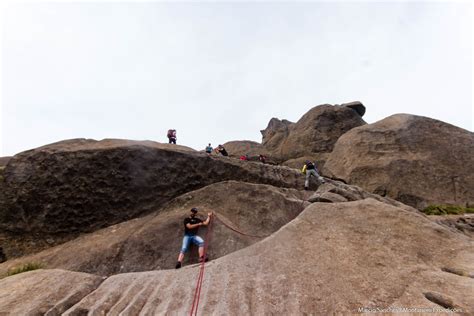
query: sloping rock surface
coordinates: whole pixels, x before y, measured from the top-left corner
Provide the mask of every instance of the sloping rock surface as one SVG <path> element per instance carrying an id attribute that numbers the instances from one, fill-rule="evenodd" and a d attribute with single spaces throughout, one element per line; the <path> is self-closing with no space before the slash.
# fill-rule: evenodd
<path id="1" fill-rule="evenodd" d="M 474 313 L 474 303 L 469 295 L 474 285 L 474 279 L 451 271 L 474 271 L 474 255 L 472 239 L 434 223 L 422 215 L 370 199 L 360 201 L 340 203 L 315 203 L 308 207 L 294 220 L 268 238 L 247 248 L 210 262 L 206 266 L 198 313 L 235 315 L 250 314 L 278 314 L 282 315 L 309 314 L 325 315 L 337 313 L 357 313 L 361 308 L 415 307 L 422 308 L 442 308 L 441 304 L 461 311 L 466 315 Z M 89 314 L 128 315 L 186 314 L 190 311 L 196 281 L 199 271 L 197 265 L 176 270 L 121 274 L 108 278 L 94 291 L 68 310 L 65 315 Z M 32 298 L 40 294 L 31 291 Z M 51 287 L 43 291 L 54 291 Z M 10 290 L 2 285 L 1 289 Z"/>
<path id="2" fill-rule="evenodd" d="M 110 275 L 118 273 L 174 268 L 181 245 L 183 233 L 183 221 L 192 207 L 197 207 L 201 210 L 198 217 L 205 218 L 208 211 L 213 211 L 221 220 L 244 233 L 260 237 L 248 237 L 230 230 L 218 221 L 213 224 L 212 235 L 212 245 L 209 249 L 209 257 L 213 260 L 246 247 L 273 233 L 296 217 L 308 204 L 303 201 L 305 192 L 292 189 L 277 188 L 265 185 L 229 181 L 213 184 L 199 190 L 190 192 L 173 200 L 163 208 L 149 215 L 103 229 L 34 255 L 8 261 L 0 265 L 0 275 L 5 274 L 9 269 L 30 262 L 39 262 L 49 268 L 58 268 L 104 275 Z M 197 262 L 197 249 L 192 248 L 185 258 L 185 264 Z M 206 236 L 207 229 L 203 227 L 199 232 L 202 237 Z"/>
<path id="3" fill-rule="evenodd" d="M 420 209 L 432 204 L 474 205 L 474 199 L 474 133 L 434 119 L 406 114 L 396 114 L 373 124 L 363 126 L 353 129 L 342 136 L 337 142 L 323 169 L 324 174 L 333 177 L 343 179 L 348 183 L 357 185 L 371 192 L 390 197 L 402 202 Z"/>
<path id="4" fill-rule="evenodd" d="M 0 315 L 59 315 L 74 305 L 91 292 L 96 289 L 103 280 L 103 278 L 89 274 L 73 272 L 61 270 L 44 270 L 40 269 L 11 276 L 0 280 Z"/>
<path id="5" fill-rule="evenodd" d="M 462 215 L 446 215 L 442 216 L 436 215 L 429 216 L 431 219 L 439 224 L 450 228 L 456 231 L 459 231 L 469 236 L 474 237 L 474 214 L 464 214 Z"/>
<path id="6" fill-rule="evenodd" d="M 149 213 L 170 200 L 182 194 L 219 181 L 232 180 L 269 184 L 279 187 L 302 187 L 304 180 L 298 172 L 287 167 L 278 167 L 250 162 L 242 162 L 226 157 L 211 156 L 180 146 L 147 142 L 120 140 L 109 140 L 99 141 L 80 139 L 61 142 L 18 154 L 9 161 L 3 173 L 3 179 L 0 183 L 0 229 L 19 232 L 56 234 L 61 233 L 88 232 Z"/>

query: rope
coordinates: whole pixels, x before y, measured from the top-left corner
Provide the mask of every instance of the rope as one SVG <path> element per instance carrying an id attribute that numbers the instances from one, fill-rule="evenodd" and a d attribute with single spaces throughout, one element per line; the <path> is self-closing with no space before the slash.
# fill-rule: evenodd
<path id="1" fill-rule="evenodd" d="M 192 308 L 191 306 L 190 316 L 196 316 L 197 314 L 199 303 L 202 285 L 203 281 L 205 264 L 207 255 L 207 251 L 211 238 L 211 233 L 212 225 L 213 221 L 211 217 L 206 234 L 205 239 L 203 255 L 202 261 L 200 264 L 200 269 L 198 278 L 194 294 Z"/>
<path id="2" fill-rule="evenodd" d="M 214 217 L 218 220 L 225 226 L 231 230 L 245 236 L 257 238 L 264 238 L 269 236 L 270 235 L 265 236 L 261 236 L 248 234 L 242 232 L 230 226 L 230 225 L 226 223 L 220 218 L 215 214 L 214 213 Z"/>
<path id="3" fill-rule="evenodd" d="M 247 234 L 242 232 L 226 223 L 214 213 L 209 223 L 205 238 L 204 248 L 203 255 L 203 259 L 200 264 L 200 268 L 194 294 L 193 301 L 190 313 L 190 316 L 197 316 L 197 313 L 199 304 L 202 285 L 204 276 L 205 264 L 207 256 L 207 252 L 211 239 L 211 235 L 212 225 L 214 221 L 213 218 L 220 221 L 224 226 L 233 231 L 245 236 L 257 238 L 264 238 L 269 236 L 263 236 Z M 303 199 L 301 206 L 305 202 Z"/>

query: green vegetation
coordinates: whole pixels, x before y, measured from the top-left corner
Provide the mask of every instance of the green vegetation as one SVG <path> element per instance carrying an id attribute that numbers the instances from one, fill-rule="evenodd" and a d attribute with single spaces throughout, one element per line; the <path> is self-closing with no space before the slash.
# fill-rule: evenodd
<path id="1" fill-rule="evenodd" d="M 467 207 L 448 205 L 431 205 L 422 210 L 422 212 L 428 215 L 461 215 L 467 213 L 474 213 L 474 207 Z"/>
<path id="2" fill-rule="evenodd" d="M 10 276 L 21 273 L 34 270 L 43 268 L 43 264 L 35 262 L 32 262 L 24 264 L 21 266 L 13 268 L 8 271 L 7 276 Z"/>

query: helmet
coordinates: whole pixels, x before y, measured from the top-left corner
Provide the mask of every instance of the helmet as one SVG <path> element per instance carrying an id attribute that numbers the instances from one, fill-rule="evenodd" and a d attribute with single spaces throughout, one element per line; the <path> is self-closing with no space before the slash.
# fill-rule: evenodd
<path id="1" fill-rule="evenodd" d="M 198 209 L 195 207 L 194 206 L 191 210 L 191 212 L 196 213 L 198 212 Z"/>

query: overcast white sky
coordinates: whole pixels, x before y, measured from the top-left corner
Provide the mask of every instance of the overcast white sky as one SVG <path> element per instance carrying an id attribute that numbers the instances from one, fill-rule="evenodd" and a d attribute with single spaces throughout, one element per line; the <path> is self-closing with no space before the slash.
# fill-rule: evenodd
<path id="1" fill-rule="evenodd" d="M 166 142 L 166 130 L 172 127 L 178 130 L 178 143 L 198 149 L 232 140 L 261 140 L 260 132 L 272 117 L 296 121 L 313 106 L 324 103 L 337 104 L 360 99 L 368 109 L 363 119 L 371 123 L 396 113 L 408 113 L 431 117 L 473 131 L 472 78 L 472 5 L 468 3 L 359 2 L 263 3 L 169 3 L 51 2 L 36 4 L 6 4 L 2 10 L 1 121 L 0 156 L 10 155 L 49 143 L 70 138 L 122 138 Z"/>

